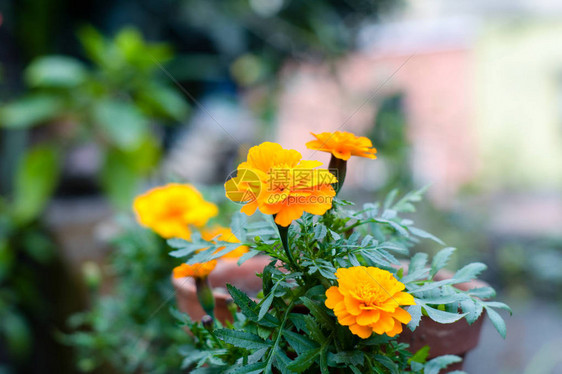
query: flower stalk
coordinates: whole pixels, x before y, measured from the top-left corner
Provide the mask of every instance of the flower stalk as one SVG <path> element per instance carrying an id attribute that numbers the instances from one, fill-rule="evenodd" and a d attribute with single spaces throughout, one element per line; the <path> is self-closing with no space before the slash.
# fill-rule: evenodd
<path id="1" fill-rule="evenodd" d="M 197 293 L 198 299 L 204 311 L 210 316 L 214 318 L 215 301 L 211 286 L 207 275 L 203 277 L 195 277 L 195 282 Z"/>
<path id="2" fill-rule="evenodd" d="M 328 168 L 330 172 L 336 176 L 337 182 L 332 185 L 337 195 L 341 189 L 345 181 L 347 165 L 347 161 L 336 157 L 332 154 Z"/>
<path id="3" fill-rule="evenodd" d="M 284 226 L 277 224 L 276 224 L 279 234 L 281 242 L 288 259 L 289 264 L 294 267 L 296 266 L 294 259 L 290 250 L 288 239 L 288 232 L 289 226 Z"/>

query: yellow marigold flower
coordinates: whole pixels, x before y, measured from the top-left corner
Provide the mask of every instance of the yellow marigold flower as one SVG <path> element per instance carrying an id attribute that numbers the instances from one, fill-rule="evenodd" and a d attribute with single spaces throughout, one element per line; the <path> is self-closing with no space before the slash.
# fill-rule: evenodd
<path id="1" fill-rule="evenodd" d="M 185 264 L 185 263 L 178 266 L 173 269 L 173 277 L 176 278 L 191 277 L 202 278 L 208 276 L 217 265 L 217 260 L 213 260 L 203 263 L 196 263 L 192 265 Z"/>
<path id="2" fill-rule="evenodd" d="M 402 324 L 407 324 L 411 319 L 410 314 L 399 306 L 404 305 L 415 305 L 413 296 L 403 291 L 406 287 L 400 282 L 390 272 L 374 267 L 357 266 L 350 268 L 341 268 L 336 271 L 339 286 L 332 286 L 326 292 L 327 298 L 324 305 L 333 310 L 340 324 L 349 327 L 352 333 L 364 339 L 369 338 L 373 332 L 380 334 L 386 334 L 391 337 L 402 332 Z"/>
<path id="3" fill-rule="evenodd" d="M 347 161 L 352 156 L 358 156 L 372 159 L 376 158 L 375 154 L 377 151 L 373 146 L 371 140 L 366 137 L 359 137 L 351 133 L 337 131 L 333 133 L 327 132 L 318 134 L 310 133 L 317 138 L 306 143 L 307 148 L 330 153 L 335 157 Z"/>
<path id="4" fill-rule="evenodd" d="M 150 190 L 144 194 L 136 197 L 133 206 L 138 222 L 144 226 L 149 227 L 161 236 L 165 238 L 170 238 L 177 237 L 189 240 L 191 236 L 191 232 L 190 225 L 200 227 L 206 224 L 208 220 L 218 214 L 218 209 L 215 204 L 206 201 L 201 194 L 192 185 L 186 184 L 169 184 L 164 186 L 158 187 Z"/>
<path id="5" fill-rule="evenodd" d="M 331 184 L 338 181 L 327 169 L 315 169 L 323 163 L 316 161 L 309 161 L 301 160 L 302 155 L 295 150 L 285 150 L 277 143 L 266 142 L 253 147 L 249 151 L 247 161 L 240 164 L 237 170 L 237 176 L 227 181 L 225 187 L 227 197 L 233 201 L 246 203 L 241 211 L 248 215 L 253 215 L 258 207 L 261 213 L 275 215 L 275 222 L 282 226 L 287 226 L 294 220 L 300 218 L 305 211 L 313 214 L 322 215 L 332 207 L 332 202 L 335 192 Z"/>
<path id="6" fill-rule="evenodd" d="M 204 240 L 209 241 L 213 239 L 226 242 L 233 243 L 240 243 L 240 241 L 233 233 L 230 228 L 220 226 L 216 226 L 210 229 L 206 229 L 202 230 L 201 235 Z M 240 246 L 232 251 L 221 257 L 223 259 L 229 258 L 236 259 L 248 252 L 248 246 Z M 215 251 L 218 252 L 226 247 L 220 247 Z"/>

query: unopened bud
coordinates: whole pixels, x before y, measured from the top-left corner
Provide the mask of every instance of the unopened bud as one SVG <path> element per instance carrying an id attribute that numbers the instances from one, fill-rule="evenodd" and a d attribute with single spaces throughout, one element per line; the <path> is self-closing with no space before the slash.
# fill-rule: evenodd
<path id="1" fill-rule="evenodd" d="M 226 305 L 228 310 L 231 314 L 234 317 L 237 311 L 238 311 L 238 307 L 237 306 L 232 298 L 228 298 L 226 301 Z"/>
<path id="2" fill-rule="evenodd" d="M 208 315 L 204 315 L 201 320 L 201 322 L 203 326 L 206 330 L 212 330 L 214 325 L 214 322 L 212 317 Z"/>

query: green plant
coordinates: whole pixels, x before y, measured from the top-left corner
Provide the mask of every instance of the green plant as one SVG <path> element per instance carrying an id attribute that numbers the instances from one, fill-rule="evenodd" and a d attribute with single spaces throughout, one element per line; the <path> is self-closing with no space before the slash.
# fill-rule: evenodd
<path id="1" fill-rule="evenodd" d="M 190 344 L 191 337 L 173 324 L 164 306 L 174 293 L 170 283 L 170 275 L 171 267 L 164 240 L 145 229 L 140 228 L 125 220 L 121 225 L 125 230 L 112 241 L 114 250 L 107 267 L 107 277 L 113 284 L 111 293 L 105 294 L 99 291 L 101 276 L 93 263 L 89 265 L 90 269 L 87 273 L 87 282 L 91 285 L 93 293 L 92 306 L 86 311 L 75 315 L 68 321 L 75 332 L 61 337 L 65 343 L 73 346 L 77 355 L 77 365 L 80 370 L 87 372 L 102 367 L 107 371 L 111 367 L 115 372 L 130 373 L 144 372 L 157 373 L 169 373 L 179 366 L 182 359 L 175 346 Z"/>
<path id="2" fill-rule="evenodd" d="M 500 334 L 505 337 L 505 324 L 493 308 L 510 309 L 503 303 L 482 300 L 494 296 L 494 289 L 488 288 L 460 291 L 453 285 L 474 279 L 486 266 L 480 263 L 472 263 L 457 271 L 451 279 L 432 281 L 433 277 L 447 262 L 454 249 L 445 247 L 434 258 L 429 267 L 426 253 L 418 253 L 412 257 L 407 275 L 398 258 L 407 256 L 408 251 L 419 239 L 428 238 L 442 245 L 438 238 L 413 226 L 411 220 L 401 218 L 398 213 L 413 212 L 412 202 L 421 200 L 421 191 L 408 194 L 394 204 L 392 195 L 383 205 L 367 204 L 360 211 L 352 210 L 350 202 L 340 201 L 336 209 L 318 219 L 306 214 L 288 231 L 292 254 L 299 260 L 291 266 L 271 223 L 264 221 L 248 225 L 241 214 L 231 226 L 239 229 L 235 235 L 253 249 L 241 261 L 258 254 L 266 254 L 273 258 L 262 274 L 264 298 L 258 302 L 253 301 L 241 291 L 229 285 L 229 292 L 240 311 L 234 315 L 234 323 L 223 327 L 215 320 L 215 328 L 207 328 L 181 314 L 175 314 L 196 336 L 196 347 L 185 351 L 184 368 L 196 365 L 202 373 L 207 365 L 238 373 L 269 371 L 274 367 L 282 372 L 330 372 L 347 368 L 355 372 L 436 372 L 450 363 L 460 361 L 458 357 L 443 357 L 424 363 L 421 354 L 412 356 L 406 349 L 406 345 L 384 335 L 363 340 L 351 334 L 346 326 L 339 325 L 331 312 L 324 305 L 326 288 L 334 281 L 336 268 L 363 265 L 374 266 L 391 271 L 415 298 L 416 304 L 408 309 L 413 319 L 407 326 L 415 331 L 422 314 L 440 323 L 451 323 L 464 317 L 471 324 L 486 310 L 490 319 Z M 213 252 L 219 247 L 226 246 L 225 253 L 235 245 L 223 242 L 214 245 L 197 239 L 191 243 L 172 238 L 168 243 L 177 249 L 171 255 L 190 259 L 188 263 L 202 262 L 214 257 Z M 294 309 L 296 305 L 304 305 L 308 310 L 305 315 Z M 205 251 L 195 254 L 195 248 L 209 248 Z M 282 261 L 283 267 L 276 266 L 276 261 Z"/>
<path id="3" fill-rule="evenodd" d="M 233 234 L 251 249 L 239 260 L 239 264 L 255 255 L 268 255 L 272 260 L 260 275 L 263 285 L 260 300 L 256 301 L 232 285 L 226 286 L 239 311 L 233 311 L 233 322 L 214 320 L 212 313 L 199 322 L 194 322 L 187 316 L 176 313 L 177 318 L 195 335 L 195 346 L 181 350 L 185 356 L 182 368 L 192 368 L 192 372 L 257 373 L 342 372 L 346 370 L 356 373 L 436 373 L 450 364 L 461 361 L 461 357 L 446 355 L 427 361 L 427 347 L 413 355 L 397 340 L 403 323 L 415 332 L 423 315 L 440 324 L 453 323 L 463 318 L 471 325 L 485 312 L 502 338 L 506 335 L 505 323 L 495 309 L 512 310 L 504 303 L 488 300 L 496 295 L 490 286 L 464 291 L 454 286 L 475 279 L 487 266 L 477 262 L 464 266 L 448 279 L 436 280 L 435 275 L 445 266 L 454 250 L 433 235 L 415 226 L 412 220 L 401 215 L 415 212 L 414 203 L 421 201 L 424 189 L 408 193 L 399 199 L 396 189 L 382 203 L 366 204 L 358 210 L 353 203 L 336 199 L 323 206 L 318 198 L 334 196 L 341 187 L 346 166 L 346 153 L 365 157 L 371 146 L 365 139 L 339 133 L 321 135 L 321 142 L 308 143 L 309 147 L 332 152 L 333 177 L 322 178 L 327 169 L 309 169 L 315 161 L 301 161 L 298 152 L 283 149 L 274 143 L 264 143 L 249 150 L 248 161 L 238 166 L 238 175 L 225 183 L 227 195 L 232 200 L 245 202 L 244 213 L 253 213 L 255 208 L 272 213 L 273 223 L 269 218 L 250 224 L 244 214 L 235 215 L 231 226 Z M 170 239 L 167 244 L 176 249 L 169 255 L 185 260 L 189 266 L 214 260 L 237 248 L 241 244 L 224 241 L 205 241 L 195 234 L 190 240 Z M 422 253 L 410 254 L 410 250 L 423 238 L 444 246 L 428 265 L 428 254 Z M 207 275 L 202 274 L 196 283 L 199 296 L 208 294 Z M 204 310 L 213 311 L 212 298 L 199 297 Z"/>
<path id="4" fill-rule="evenodd" d="M 161 145 L 153 128 L 154 123 L 169 123 L 186 119 L 189 108 L 179 92 L 159 76 L 159 66 L 171 59 L 173 53 L 167 44 L 146 43 L 140 33 L 132 28 L 124 28 L 111 40 L 104 37 L 93 28 L 89 27 L 81 30 L 79 37 L 90 64 L 86 64 L 77 59 L 60 55 L 54 55 L 37 58 L 25 69 L 24 76 L 29 90 L 23 97 L 0 108 L 0 126 L 7 130 L 33 129 L 40 126 L 47 129 L 27 152 L 31 153 L 42 152 L 55 161 L 50 166 L 53 172 L 34 175 L 34 183 L 57 184 L 61 161 L 72 147 L 90 142 L 94 142 L 101 153 L 101 169 L 98 175 L 99 181 L 115 206 L 127 209 L 140 179 L 152 169 L 160 157 Z"/>

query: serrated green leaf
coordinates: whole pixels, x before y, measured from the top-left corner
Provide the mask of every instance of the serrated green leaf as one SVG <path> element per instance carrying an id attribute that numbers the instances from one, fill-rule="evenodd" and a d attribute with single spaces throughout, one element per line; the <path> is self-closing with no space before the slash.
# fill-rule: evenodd
<path id="1" fill-rule="evenodd" d="M 275 296 L 275 286 L 270 292 L 268 296 L 261 302 L 261 305 L 258 316 L 258 320 L 261 320 L 266 314 L 269 310 Z"/>
<path id="2" fill-rule="evenodd" d="M 461 314 L 442 311 L 429 306 L 420 301 L 421 300 L 416 299 L 416 303 L 420 303 L 423 307 L 429 317 L 433 320 L 439 323 L 446 324 L 452 323 L 457 321 L 464 317 L 466 313 Z"/>
<path id="3" fill-rule="evenodd" d="M 491 308 L 490 308 L 485 305 L 485 308 L 488 316 L 493 325 L 500 335 L 505 339 L 506 337 L 506 327 L 505 322 L 501 316 L 495 311 Z"/>
<path id="4" fill-rule="evenodd" d="M 484 300 L 492 298 L 496 296 L 496 293 L 494 289 L 490 287 L 481 287 L 479 288 L 474 288 L 469 290 L 468 293 L 469 295 L 480 298 L 480 299 Z"/>
<path id="5" fill-rule="evenodd" d="M 399 254 L 405 255 L 409 255 L 409 251 L 406 247 L 399 243 L 389 242 L 384 242 L 377 245 L 377 248 L 387 249 L 388 250 L 393 251 Z"/>
<path id="6" fill-rule="evenodd" d="M 322 224 L 317 224 L 314 229 L 314 239 L 318 241 L 319 241 L 323 240 L 326 236 L 328 231 L 327 230 L 326 226 Z"/>
<path id="7" fill-rule="evenodd" d="M 483 303 L 488 307 L 497 308 L 507 311 L 512 315 L 513 314 L 512 310 L 509 306 L 504 303 L 495 301 L 487 301 Z"/>
<path id="8" fill-rule="evenodd" d="M 192 243 L 184 239 L 178 238 L 171 238 L 166 241 L 169 246 L 173 248 L 180 249 L 191 245 Z"/>
<path id="9" fill-rule="evenodd" d="M 364 361 L 364 353 L 360 351 L 343 351 L 345 352 L 331 353 L 328 355 L 329 362 L 336 364 L 361 365 L 363 365 Z"/>
<path id="10" fill-rule="evenodd" d="M 314 362 L 317 356 L 320 352 L 320 348 L 316 348 L 305 352 L 301 354 L 287 366 L 287 369 L 300 373 L 304 371 L 310 367 Z"/>
<path id="11" fill-rule="evenodd" d="M 398 189 L 392 189 L 387 195 L 384 202 L 383 207 L 385 210 L 390 208 L 393 204 L 399 191 Z"/>
<path id="12" fill-rule="evenodd" d="M 400 374 L 400 372 L 399 368 L 389 357 L 378 354 L 375 357 L 376 361 L 381 364 L 391 372 L 389 373 L 396 374 Z"/>
<path id="13" fill-rule="evenodd" d="M 264 362 L 257 362 L 249 364 L 240 366 L 233 367 L 223 372 L 225 374 L 255 374 L 262 373 L 266 367 L 266 363 Z"/>
<path id="14" fill-rule="evenodd" d="M 428 258 L 427 254 L 422 252 L 418 252 L 420 253 L 417 253 L 411 258 L 408 270 L 408 273 L 418 271 L 416 270 L 422 269 L 426 266 Z"/>
<path id="15" fill-rule="evenodd" d="M 245 228 L 247 224 L 247 215 L 240 212 L 237 212 L 233 215 L 230 226 L 233 234 L 240 242 L 246 242 L 246 233 Z"/>
<path id="16" fill-rule="evenodd" d="M 329 330 L 333 328 L 334 323 L 332 319 L 328 314 L 324 308 L 324 307 L 306 297 L 301 297 L 300 299 L 304 306 L 308 308 L 310 312 L 315 318 L 325 329 Z"/>
<path id="17" fill-rule="evenodd" d="M 226 343 L 231 344 L 237 347 L 248 349 L 256 349 L 267 348 L 272 345 L 272 341 L 267 341 L 261 338 L 257 335 L 243 331 L 232 330 L 228 329 L 221 329 L 213 331 L 215 335 Z"/>
<path id="18" fill-rule="evenodd" d="M 431 267 L 430 273 L 430 277 L 433 278 L 436 273 L 440 270 L 447 265 L 449 259 L 452 254 L 456 249 L 452 247 L 448 247 L 441 250 L 434 256 Z"/>
<path id="19" fill-rule="evenodd" d="M 283 336 L 289 345 L 299 354 L 318 348 L 317 344 L 305 336 L 288 330 L 283 330 Z"/>
<path id="20" fill-rule="evenodd" d="M 411 320 L 407 325 L 410 330 L 413 331 L 418 327 L 420 321 L 422 316 L 422 312 L 421 307 L 420 305 L 412 305 L 414 306 L 409 306 L 407 312 L 411 315 L 412 319 Z"/>
<path id="21" fill-rule="evenodd" d="M 444 355 L 435 358 L 427 362 L 424 373 L 427 374 L 439 374 L 440 371 L 448 366 L 448 365 L 462 361 L 460 357 L 452 355 Z"/>
<path id="22" fill-rule="evenodd" d="M 259 320 L 258 315 L 259 306 L 243 292 L 231 285 L 227 283 L 227 289 L 232 298 L 235 303 L 240 309 L 242 313 L 250 320 L 260 324 L 267 327 L 274 327 L 278 326 L 279 322 L 275 317 L 268 313 L 264 317 L 263 319 Z"/>
<path id="23" fill-rule="evenodd" d="M 461 283 L 468 282 L 474 279 L 476 279 L 479 274 L 483 271 L 487 269 L 486 265 L 482 263 L 476 262 L 477 263 L 472 263 L 465 266 L 456 272 L 453 277 L 456 283 Z"/>
<path id="24" fill-rule="evenodd" d="M 473 300 L 469 298 L 464 300 L 460 303 L 461 310 L 465 313 L 467 313 L 466 318 L 468 324 L 474 323 L 480 316 L 483 310 L 483 307 L 481 303 Z"/>
<path id="25" fill-rule="evenodd" d="M 408 230 L 414 235 L 423 238 L 432 240 L 442 245 L 446 244 L 441 240 L 432 234 L 431 234 L 421 229 L 413 227 L 409 227 Z"/>

